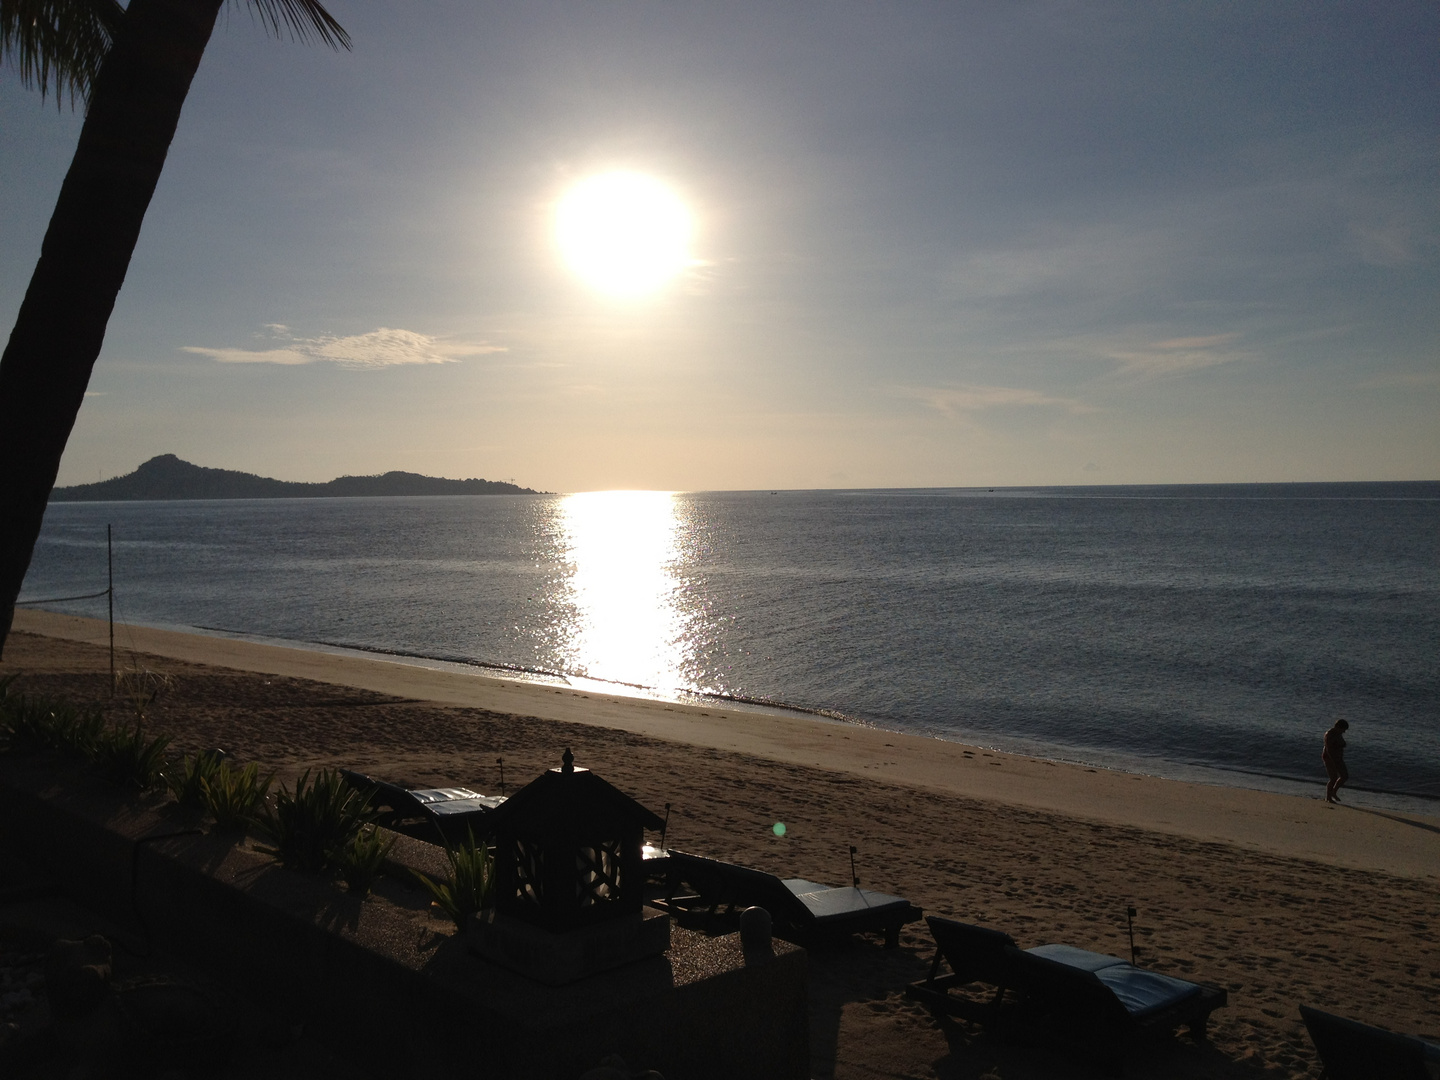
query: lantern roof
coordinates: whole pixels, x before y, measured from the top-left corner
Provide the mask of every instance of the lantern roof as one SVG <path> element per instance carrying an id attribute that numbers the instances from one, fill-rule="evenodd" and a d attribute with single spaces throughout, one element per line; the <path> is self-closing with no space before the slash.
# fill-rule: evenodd
<path id="1" fill-rule="evenodd" d="M 602 813 L 636 824 L 645 829 L 659 830 L 665 825 L 660 817 L 588 769 L 574 767 L 574 756 L 567 748 L 562 759 L 562 766 L 548 770 L 504 801 L 484 819 L 484 830 L 487 835 L 506 825 L 524 821 L 549 822 Z"/>

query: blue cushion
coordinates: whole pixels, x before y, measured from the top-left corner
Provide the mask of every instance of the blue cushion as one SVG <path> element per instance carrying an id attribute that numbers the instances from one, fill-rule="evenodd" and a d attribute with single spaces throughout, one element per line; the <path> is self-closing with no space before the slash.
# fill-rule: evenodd
<path id="1" fill-rule="evenodd" d="M 1202 989 L 1199 985 L 1122 963 L 1095 971 L 1096 977 L 1115 994 L 1130 1015 L 1138 1020 L 1200 994 Z"/>
<path id="2" fill-rule="evenodd" d="M 1097 972 L 1101 969 L 1127 963 L 1120 958 L 1088 951 L 1062 944 L 1045 944 L 1024 951 L 1087 972 Z"/>
<path id="3" fill-rule="evenodd" d="M 835 887 L 820 883 L 796 878 L 794 879 L 785 879 L 781 882 L 789 891 L 797 896 L 806 893 L 824 891 Z"/>
<path id="4" fill-rule="evenodd" d="M 1202 989 L 1199 985 L 1154 972 L 1137 968 L 1119 958 L 1058 944 L 1037 946 L 1026 951 L 1072 968 L 1092 974 L 1115 995 L 1130 1016 L 1138 1020 L 1199 994 Z"/>

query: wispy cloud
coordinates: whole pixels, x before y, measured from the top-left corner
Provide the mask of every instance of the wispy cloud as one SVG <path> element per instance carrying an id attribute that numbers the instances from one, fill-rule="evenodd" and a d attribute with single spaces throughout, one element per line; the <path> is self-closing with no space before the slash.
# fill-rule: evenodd
<path id="1" fill-rule="evenodd" d="M 1348 228 L 1352 247 L 1364 263 L 1375 266 L 1396 267 L 1408 265 L 1417 261 L 1415 250 L 1415 239 L 1410 228 L 1404 225 L 1366 226 L 1352 222 Z"/>
<path id="2" fill-rule="evenodd" d="M 1427 372 L 1393 373 L 1380 375 L 1358 384 L 1361 389 L 1412 388 L 1423 387 L 1440 386 L 1440 371 Z"/>
<path id="3" fill-rule="evenodd" d="M 463 357 L 504 352 L 504 347 L 486 343 L 457 342 L 407 330 L 383 327 L 368 333 L 343 337 L 329 336 L 297 339 L 283 324 L 266 324 L 274 343 L 268 348 L 254 349 L 195 346 L 185 346 L 182 351 L 204 356 L 223 363 L 254 363 L 292 366 L 328 362 L 352 368 L 373 369 L 402 365 L 453 363 Z"/>
<path id="4" fill-rule="evenodd" d="M 1166 339 L 1129 346 L 1110 346 L 1100 348 L 1101 355 L 1118 363 L 1117 373 L 1144 376 L 1160 376 L 1186 373 L 1239 361 L 1247 355 L 1244 350 L 1234 347 L 1239 335 L 1235 333 L 1221 333 L 1212 335 Z"/>
<path id="5" fill-rule="evenodd" d="M 956 385 L 957 386 L 906 388 L 901 392 L 949 416 L 1003 408 L 1057 408 L 1073 414 L 1095 412 L 1095 408 L 1073 399 L 1057 397 L 1030 389 L 994 386 Z"/>

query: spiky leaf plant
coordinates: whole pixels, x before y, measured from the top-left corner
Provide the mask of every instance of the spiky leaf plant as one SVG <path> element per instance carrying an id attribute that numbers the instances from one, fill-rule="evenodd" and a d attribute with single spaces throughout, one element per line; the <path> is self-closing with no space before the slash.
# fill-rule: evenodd
<path id="1" fill-rule="evenodd" d="M 373 824 L 362 827 L 340 853 L 339 865 L 340 873 L 350 891 L 362 897 L 368 895 L 385 862 L 396 839 L 395 834 L 384 832 Z"/>
<path id="2" fill-rule="evenodd" d="M 8 692 L 13 676 L 0 683 L 0 748 L 7 752 L 31 753 L 49 750 L 69 756 L 90 757 L 104 725 L 103 716 L 97 711 L 81 710 L 66 702 L 46 697 L 36 697 Z"/>
<path id="3" fill-rule="evenodd" d="M 141 723 L 137 722 L 133 728 L 119 726 L 103 729 L 94 741 L 92 755 L 96 770 L 103 777 L 116 785 L 148 791 L 161 785 L 167 760 L 166 752 L 172 737 L 164 734 L 147 740 Z"/>
<path id="4" fill-rule="evenodd" d="M 488 848 L 483 844 L 477 843 L 472 829 L 466 841 L 456 846 L 446 845 L 446 855 L 451 871 L 450 881 L 438 882 L 417 871 L 411 871 L 419 882 L 431 895 L 436 906 L 454 921 L 458 929 L 463 931 L 471 916 L 489 905 L 494 887 L 494 866 Z"/>
<path id="5" fill-rule="evenodd" d="M 200 794 L 201 804 L 220 830 L 243 830 L 255 823 L 269 793 L 273 772 L 261 777 L 256 763 L 251 762 L 242 769 L 223 759 L 214 772 L 200 779 Z"/>
<path id="6" fill-rule="evenodd" d="M 308 872 L 320 872 L 339 867 L 339 854 L 360 829 L 374 820 L 366 796 L 350 787 L 337 771 L 322 768 L 311 783 L 309 770 L 299 779 L 293 793 L 282 783 L 271 804 L 261 810 L 256 819 L 259 830 L 272 846 L 264 849 L 290 868 Z"/>
<path id="7" fill-rule="evenodd" d="M 202 809 L 204 804 L 203 781 L 213 777 L 219 771 L 226 756 L 222 749 L 201 750 L 195 755 L 185 755 L 166 764 L 164 781 L 171 794 L 180 805 L 194 809 Z"/>

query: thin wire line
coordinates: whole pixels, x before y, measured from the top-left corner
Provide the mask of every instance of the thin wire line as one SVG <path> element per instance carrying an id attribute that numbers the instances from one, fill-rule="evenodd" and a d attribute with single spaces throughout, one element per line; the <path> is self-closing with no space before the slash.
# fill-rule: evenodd
<path id="1" fill-rule="evenodd" d="M 96 593 L 55 598 L 28 600 L 15 600 L 15 606 L 51 603 L 88 599 L 105 596 L 111 591 L 107 589 Z"/>

